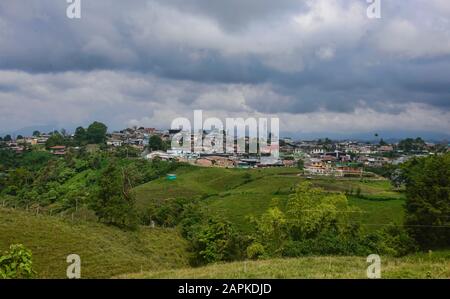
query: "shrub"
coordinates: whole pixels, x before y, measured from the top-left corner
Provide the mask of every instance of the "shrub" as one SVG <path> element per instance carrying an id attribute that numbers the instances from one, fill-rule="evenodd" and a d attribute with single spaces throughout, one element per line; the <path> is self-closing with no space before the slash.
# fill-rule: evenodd
<path id="1" fill-rule="evenodd" d="M 242 248 L 240 237 L 235 231 L 234 227 L 229 222 L 214 218 L 210 218 L 205 222 L 199 225 L 193 226 L 193 230 L 190 237 L 191 249 L 194 253 L 194 258 L 191 262 L 195 265 L 223 261 L 232 261 L 240 258 L 241 256 L 240 248 Z"/>
<path id="2" fill-rule="evenodd" d="M 275 207 L 267 210 L 259 219 L 253 220 L 256 227 L 256 234 L 254 237 L 254 239 L 265 245 L 265 248 L 268 254 L 274 255 L 279 252 L 279 250 L 287 239 L 288 235 L 286 220 L 284 213 L 277 207 Z"/>
<path id="3" fill-rule="evenodd" d="M 246 251 L 247 253 L 247 257 L 250 259 L 255 259 L 255 260 L 265 255 L 265 250 L 263 245 L 257 242 L 254 243 L 253 243 L 249 246 L 248 246 Z"/>
<path id="4" fill-rule="evenodd" d="M 405 229 L 399 226 L 392 225 L 387 227 L 380 232 L 381 248 L 389 254 L 395 256 L 403 256 L 418 249 L 415 241 L 410 237 Z"/>
<path id="5" fill-rule="evenodd" d="M 296 257 L 308 255 L 363 255 L 371 251 L 369 250 L 365 250 L 361 245 L 357 236 L 349 237 L 344 234 L 340 234 L 330 229 L 329 231 L 323 232 L 316 237 L 297 241 L 292 241 L 286 242 L 282 249 L 282 255 L 286 257 Z"/>
<path id="6" fill-rule="evenodd" d="M 295 240 L 299 240 L 307 238 L 312 238 L 329 229 L 337 227 L 339 231 L 343 230 L 348 222 L 348 217 L 350 210 L 346 196 L 343 194 L 331 194 L 326 192 L 320 188 L 313 188 L 310 182 L 303 182 L 298 185 L 294 194 L 290 195 L 287 204 L 286 219 L 290 236 Z"/>
<path id="7" fill-rule="evenodd" d="M 35 273 L 32 268 L 32 252 L 19 243 L 15 245 L 11 245 L 9 252 L 5 252 L 3 256 L 0 256 L 0 278 L 5 279 L 15 279 L 30 278 L 34 277 Z"/>

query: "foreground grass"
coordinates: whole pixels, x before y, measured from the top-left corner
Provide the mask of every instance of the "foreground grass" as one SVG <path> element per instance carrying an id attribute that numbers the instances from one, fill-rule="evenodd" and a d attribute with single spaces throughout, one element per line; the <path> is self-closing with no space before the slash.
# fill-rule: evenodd
<path id="1" fill-rule="evenodd" d="M 152 272 L 145 272 L 120 276 L 118 278 L 131 278 L 144 279 L 155 278 L 184 279 L 188 278 L 197 279 L 252 279 L 305 278 L 329 279 L 334 278 L 368 278 L 366 273 L 368 265 L 365 257 L 304 257 L 288 259 L 277 259 L 216 264 L 204 267 Z M 443 251 L 430 254 L 418 254 L 400 258 L 382 258 L 381 268 L 382 272 L 382 278 L 450 278 L 450 251 Z"/>
<path id="2" fill-rule="evenodd" d="M 82 269 L 82 278 L 106 278 L 125 273 L 134 272 L 141 270 L 146 271 L 187 267 L 187 260 L 186 241 L 179 235 L 178 231 L 171 229 L 157 229 L 141 228 L 135 232 L 129 232 L 95 223 L 89 223 L 73 224 L 60 218 L 48 216 L 35 216 L 27 212 L 0 208 L 0 253 L 8 249 L 10 245 L 20 243 L 32 250 L 34 268 L 40 278 L 65 278 L 67 265 L 66 258 L 69 254 L 77 254 L 81 257 Z"/>

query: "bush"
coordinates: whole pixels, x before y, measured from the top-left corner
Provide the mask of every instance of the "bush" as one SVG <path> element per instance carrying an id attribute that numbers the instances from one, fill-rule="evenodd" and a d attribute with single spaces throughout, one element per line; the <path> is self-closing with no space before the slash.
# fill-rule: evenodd
<path id="1" fill-rule="evenodd" d="M 379 232 L 380 236 L 380 243 L 379 247 L 386 253 L 395 256 L 403 256 L 418 249 L 415 241 L 410 237 L 405 229 L 399 226 L 392 225 L 387 227 Z"/>
<path id="2" fill-rule="evenodd" d="M 30 278 L 34 277 L 35 273 L 32 268 L 32 252 L 19 243 L 15 245 L 11 245 L 9 252 L 5 252 L 3 256 L 0 256 L 0 278 L 5 279 L 17 279 Z"/>
<path id="3" fill-rule="evenodd" d="M 252 220 L 252 221 L 256 227 L 256 233 L 254 237 L 259 243 L 263 244 L 266 252 L 271 255 L 276 255 L 279 251 L 283 244 L 286 240 L 288 236 L 288 229 L 285 216 L 283 212 L 279 208 L 276 207 L 268 209 L 259 219 Z"/>
<path id="4" fill-rule="evenodd" d="M 253 243 L 249 246 L 248 246 L 246 251 L 247 253 L 247 257 L 250 259 L 255 259 L 255 260 L 265 255 L 265 250 L 263 245 L 257 242 L 254 243 Z"/>
<path id="5" fill-rule="evenodd" d="M 291 240 L 285 243 L 282 249 L 282 255 L 286 257 L 296 257 L 308 255 L 348 255 L 365 256 L 371 254 L 382 254 L 392 256 L 403 256 L 417 249 L 414 240 L 411 239 L 402 227 L 392 225 L 380 231 L 373 232 L 366 235 L 361 232 L 355 227 L 349 231 L 342 233 L 332 230 L 328 230 L 313 238 L 296 241 Z"/>
<path id="6" fill-rule="evenodd" d="M 296 257 L 308 255 L 364 255 L 371 252 L 361 245 L 357 236 L 350 237 L 343 234 L 340 234 L 335 231 L 330 230 L 322 233 L 314 238 L 311 238 L 298 241 L 289 241 L 283 246 L 282 255 L 286 257 Z"/>
<path id="7" fill-rule="evenodd" d="M 191 262 L 195 265 L 197 265 L 222 261 L 230 261 L 240 259 L 242 255 L 239 248 L 243 248 L 241 243 L 240 236 L 235 231 L 230 222 L 217 219 L 211 218 L 199 225 L 194 225 L 190 237 L 191 249 L 195 255 Z"/>
<path id="8" fill-rule="evenodd" d="M 185 207 L 189 204 L 189 200 L 182 198 L 168 198 L 158 203 L 153 201 L 141 217 L 143 224 L 148 225 L 152 223 L 152 222 L 160 226 L 167 227 L 175 227 L 180 223 L 183 218 L 183 214 Z"/>

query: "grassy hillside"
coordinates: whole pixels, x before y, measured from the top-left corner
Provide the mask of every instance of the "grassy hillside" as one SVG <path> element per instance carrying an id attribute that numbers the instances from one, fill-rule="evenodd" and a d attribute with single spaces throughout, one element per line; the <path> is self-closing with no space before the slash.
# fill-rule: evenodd
<path id="1" fill-rule="evenodd" d="M 214 279 L 220 278 L 227 279 L 269 278 L 367 278 L 366 271 L 368 265 L 364 257 L 302 257 L 304 258 L 286 259 L 279 259 L 256 261 L 237 262 L 224 264 L 216 264 L 199 268 L 191 268 L 133 274 L 121 276 L 123 278 L 175 278 Z M 450 251 L 443 251 L 430 254 L 418 254 L 400 258 L 382 258 L 381 264 L 382 278 L 450 278 Z"/>
<path id="2" fill-rule="evenodd" d="M 388 224 L 393 223 L 399 224 L 403 223 L 404 214 L 404 210 L 403 206 L 405 201 L 402 197 L 395 199 L 378 198 L 374 197 L 364 198 L 360 198 L 352 196 L 348 196 L 348 201 L 351 206 L 356 206 L 363 212 L 356 216 L 356 221 L 360 221 L 361 224 L 365 226 L 368 231 L 373 230 Z"/>
<path id="3" fill-rule="evenodd" d="M 7 250 L 11 244 L 20 243 L 32 250 L 34 266 L 39 278 L 64 278 L 66 274 L 66 257 L 73 253 L 80 255 L 82 264 L 82 278 L 105 278 L 124 273 L 134 272 L 142 270 L 158 270 L 175 268 L 187 266 L 186 242 L 174 229 L 156 229 L 142 228 L 136 232 L 125 232 L 115 228 L 93 223 L 72 224 L 66 220 L 49 216 L 35 216 L 26 212 L 0 208 L 0 252 Z"/>
<path id="4" fill-rule="evenodd" d="M 177 176 L 177 180 L 173 181 L 169 181 L 165 178 L 161 178 L 143 185 L 137 187 L 135 190 L 137 197 L 137 203 L 138 207 L 144 208 L 149 201 L 180 197 L 193 198 L 197 196 L 202 196 L 206 197 L 222 193 L 236 188 L 256 179 L 266 176 L 271 176 L 281 172 L 288 173 L 296 173 L 295 169 L 287 169 L 249 170 L 214 168 L 192 167 L 182 167 L 176 171 Z"/>
<path id="5" fill-rule="evenodd" d="M 149 202 L 172 198 L 182 197 L 187 198 L 202 197 L 212 213 L 220 214 L 238 225 L 241 230 L 248 231 L 252 229 L 246 216 L 252 215 L 257 216 L 266 211 L 273 199 L 285 201 L 298 183 L 306 178 L 297 176 L 298 170 L 294 168 L 266 169 L 256 169 L 246 170 L 192 167 L 177 170 L 177 181 L 169 181 L 164 178 L 136 187 L 137 203 L 139 208 L 144 209 Z M 401 223 L 403 218 L 403 209 L 404 195 L 392 189 L 389 181 L 383 180 L 335 179 L 329 178 L 317 178 L 310 181 L 316 186 L 332 192 L 344 192 L 353 190 L 354 195 L 359 188 L 362 197 L 349 196 L 350 205 L 359 207 L 363 213 L 355 220 L 364 223 L 369 231 L 391 222 Z"/>

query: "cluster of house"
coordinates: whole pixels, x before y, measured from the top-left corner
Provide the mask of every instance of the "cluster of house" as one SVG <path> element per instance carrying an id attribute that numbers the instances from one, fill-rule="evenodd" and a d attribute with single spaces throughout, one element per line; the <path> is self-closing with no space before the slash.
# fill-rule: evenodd
<path id="1" fill-rule="evenodd" d="M 355 141 L 344 141 L 334 142 L 330 141 L 326 143 L 322 141 L 302 141 L 294 142 L 288 138 L 281 147 L 279 151 L 285 154 L 290 154 L 304 161 L 304 170 L 305 174 L 331 176 L 367 176 L 372 174 L 363 170 L 367 167 L 381 167 L 387 164 L 400 164 L 415 156 L 425 156 L 430 153 L 426 150 L 420 153 L 410 154 L 405 154 L 400 150 L 395 149 L 394 145 L 384 145 L 364 143 Z M 427 144 L 430 148 L 435 145 Z"/>
<path id="2" fill-rule="evenodd" d="M 134 147 L 142 152 L 142 156 L 147 159 L 159 158 L 163 160 L 175 160 L 206 167 L 241 168 L 276 167 L 297 167 L 302 160 L 304 168 L 304 174 L 309 175 L 352 176 L 366 176 L 365 167 L 378 167 L 388 164 L 399 164 L 414 156 L 429 154 L 426 149 L 421 153 L 404 154 L 392 145 L 385 144 L 383 145 L 366 143 L 355 141 L 333 141 L 329 140 L 295 141 L 290 138 L 281 139 L 279 143 L 279 155 L 274 156 L 266 152 L 261 152 L 253 154 L 238 149 L 240 143 L 236 142 L 230 153 L 221 153 L 195 150 L 198 135 L 191 134 L 192 149 L 188 151 L 178 148 L 162 151 L 155 151 L 147 147 L 152 136 L 157 135 L 164 141 L 172 140 L 175 134 L 180 133 L 180 130 L 159 130 L 154 128 L 134 127 L 107 134 L 107 145 L 111 147 L 120 147 L 126 145 Z M 43 134 L 2 143 L 18 153 L 22 152 L 26 145 L 44 145 L 51 135 Z M 48 150 L 55 155 L 64 155 L 66 151 L 66 146 L 53 146 Z M 244 144 L 247 148 L 250 141 L 246 136 Z M 210 132 L 204 132 L 203 137 Z M 433 144 L 427 144 L 431 148 Z"/>
<path id="3" fill-rule="evenodd" d="M 126 145 L 131 146 L 142 151 L 144 151 L 145 146 L 148 145 L 150 137 L 154 135 L 158 135 L 163 140 L 169 140 L 171 136 L 170 130 L 158 130 L 154 128 L 135 127 L 133 128 L 128 128 L 124 130 L 112 132 L 112 133 L 107 135 L 107 145 L 114 147 L 118 147 Z"/>
<path id="4" fill-rule="evenodd" d="M 208 167 L 237 168 L 255 168 L 278 167 L 294 167 L 296 161 L 292 159 L 281 159 L 270 156 L 241 154 L 197 153 L 181 153 L 178 151 L 169 150 L 165 152 L 161 151 L 157 151 L 146 154 L 145 158 L 150 160 L 157 158 L 164 160 L 175 160 L 199 166 Z"/>
<path id="5" fill-rule="evenodd" d="M 24 137 L 4 142 L 4 146 L 17 153 L 22 153 L 27 145 L 31 146 L 38 145 L 45 145 L 45 144 L 50 137 L 52 135 L 46 134 L 41 134 L 38 136 Z"/>
<path id="6" fill-rule="evenodd" d="M 351 161 L 350 156 L 340 152 L 336 151 L 337 152 L 325 153 L 323 155 L 311 157 L 311 155 L 305 159 L 304 170 L 305 174 L 314 175 L 337 176 L 341 177 L 346 176 L 361 176 L 365 175 L 363 167 L 360 163 Z"/>
<path id="7" fill-rule="evenodd" d="M 232 153 L 225 154 L 212 151 L 205 151 L 201 148 L 197 148 L 198 144 L 198 138 L 203 138 L 207 135 L 212 136 L 211 132 L 205 131 L 201 135 L 190 134 L 190 140 L 192 147 L 188 150 L 181 148 L 175 148 L 165 151 L 153 150 L 146 147 L 149 143 L 151 136 L 156 135 L 160 137 L 163 141 L 168 141 L 173 139 L 174 135 L 180 133 L 182 130 L 158 130 L 154 128 L 130 128 L 120 131 L 108 134 L 107 145 L 114 147 L 119 147 L 125 145 L 131 146 L 142 151 L 143 158 L 150 159 L 175 160 L 200 166 L 211 167 L 222 167 L 226 168 L 237 167 L 241 168 L 260 167 L 290 167 L 295 165 L 295 161 L 291 159 L 276 159 L 271 157 L 269 152 L 257 155 L 251 155 L 247 153 L 239 154 L 233 154 L 237 152 L 242 152 L 237 141 L 231 151 Z M 250 140 L 246 136 L 244 145 L 248 147 Z M 218 138 L 225 138 L 218 131 Z M 223 140 L 224 145 L 226 140 Z"/>

